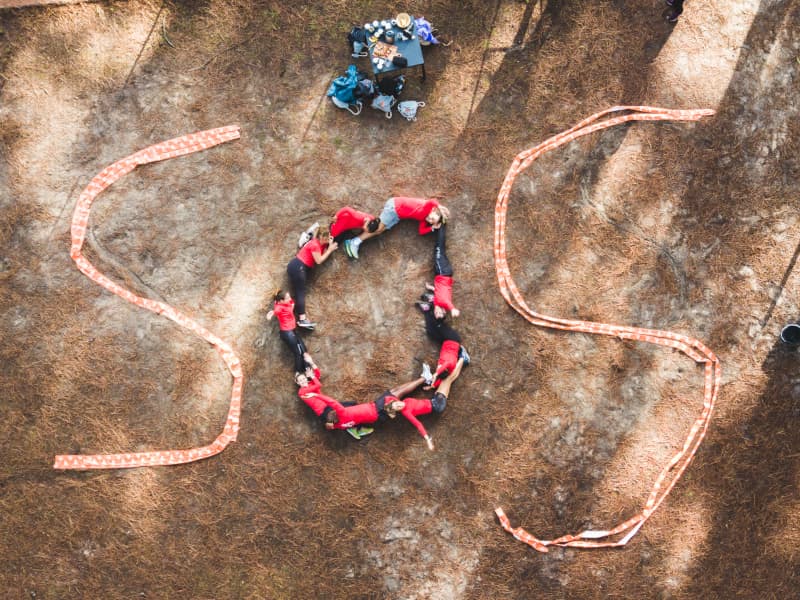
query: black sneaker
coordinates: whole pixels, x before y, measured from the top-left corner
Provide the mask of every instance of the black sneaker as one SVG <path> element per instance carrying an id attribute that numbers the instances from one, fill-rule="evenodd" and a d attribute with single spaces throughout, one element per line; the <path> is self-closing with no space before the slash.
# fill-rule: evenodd
<path id="1" fill-rule="evenodd" d="M 316 327 L 316 323 L 312 322 L 307 319 L 301 319 L 297 321 L 297 326 L 305 329 L 312 330 Z"/>
<path id="2" fill-rule="evenodd" d="M 428 313 L 431 309 L 431 303 L 422 301 L 418 301 L 414 304 L 424 313 Z"/>

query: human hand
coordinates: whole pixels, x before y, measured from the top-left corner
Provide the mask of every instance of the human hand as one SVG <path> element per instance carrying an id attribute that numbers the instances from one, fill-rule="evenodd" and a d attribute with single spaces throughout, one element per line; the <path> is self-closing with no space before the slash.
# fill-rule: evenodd
<path id="1" fill-rule="evenodd" d="M 331 252 L 336 250 L 338 248 L 339 244 L 334 240 L 333 239 L 330 243 L 330 250 Z"/>
<path id="2" fill-rule="evenodd" d="M 438 306 L 434 306 L 434 315 L 436 319 L 442 319 L 446 316 L 446 312 L 442 307 Z"/>
<path id="3" fill-rule="evenodd" d="M 434 444 L 430 435 L 426 435 L 425 438 L 428 447 L 431 451 L 435 450 Z"/>
<path id="4" fill-rule="evenodd" d="M 460 314 L 460 310 L 454 307 L 454 308 L 451 309 L 451 313 L 453 317 L 458 317 Z"/>
<path id="5" fill-rule="evenodd" d="M 266 317 L 268 321 L 272 319 L 274 315 L 274 310 L 269 310 L 266 316 Z"/>

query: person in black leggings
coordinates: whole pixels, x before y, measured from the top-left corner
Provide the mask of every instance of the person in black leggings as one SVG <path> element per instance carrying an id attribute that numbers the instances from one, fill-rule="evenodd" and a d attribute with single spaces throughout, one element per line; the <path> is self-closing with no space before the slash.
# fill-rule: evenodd
<path id="1" fill-rule="evenodd" d="M 338 246 L 331 238 L 329 229 L 318 230 L 316 236 L 302 247 L 293 259 L 287 264 L 287 274 L 293 289 L 296 300 L 297 326 L 307 329 L 314 329 L 315 324 L 307 318 L 305 304 L 306 282 L 308 270 L 325 261 Z"/>
<path id="2" fill-rule="evenodd" d="M 267 313 L 267 320 L 271 320 L 274 316 L 278 321 L 280 338 L 289 348 L 293 355 L 295 372 L 304 373 L 309 364 L 313 365 L 304 343 L 297 333 L 297 324 L 294 313 L 295 303 L 288 292 L 280 290 L 275 295 L 273 309 Z"/>
<path id="3" fill-rule="evenodd" d="M 434 270 L 435 276 L 433 285 L 425 284 L 428 291 L 422 297 L 422 302 L 433 303 L 434 313 L 437 318 L 443 318 L 449 310 L 455 318 L 461 313 L 454 305 L 452 298 L 453 277 L 454 271 L 446 253 L 446 225 L 442 225 L 437 231 L 437 237 L 434 249 Z"/>

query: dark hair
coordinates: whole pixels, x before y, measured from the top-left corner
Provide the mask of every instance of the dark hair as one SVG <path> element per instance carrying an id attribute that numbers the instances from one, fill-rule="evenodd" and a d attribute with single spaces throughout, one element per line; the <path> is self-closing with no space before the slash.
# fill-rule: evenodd
<path id="1" fill-rule="evenodd" d="M 372 220 L 367 224 L 367 230 L 370 234 L 371 233 L 375 232 L 378 228 L 380 224 L 380 218 L 376 218 Z"/>
<path id="2" fill-rule="evenodd" d="M 275 302 L 279 302 L 282 301 L 287 292 L 283 289 L 279 289 L 275 294 L 274 299 Z"/>
<path id="3" fill-rule="evenodd" d="M 338 415 L 335 410 L 331 409 L 325 416 L 327 422 L 333 424 L 338 423 L 339 419 Z"/>

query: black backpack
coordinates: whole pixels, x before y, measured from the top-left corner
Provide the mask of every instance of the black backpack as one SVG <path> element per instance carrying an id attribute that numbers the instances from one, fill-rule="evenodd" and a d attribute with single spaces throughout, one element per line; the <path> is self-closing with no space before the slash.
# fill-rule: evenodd
<path id="1" fill-rule="evenodd" d="M 349 44 L 353 44 L 355 42 L 359 42 L 363 44 L 367 44 L 368 35 L 366 30 L 360 27 L 353 27 L 347 35 L 347 40 Z"/>
<path id="2" fill-rule="evenodd" d="M 404 88 L 405 78 L 402 74 L 393 78 L 385 78 L 380 80 L 378 84 L 379 89 L 382 94 L 398 97 Z"/>

